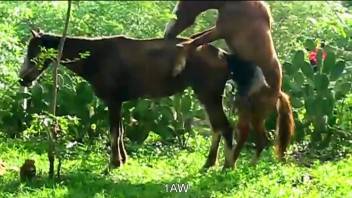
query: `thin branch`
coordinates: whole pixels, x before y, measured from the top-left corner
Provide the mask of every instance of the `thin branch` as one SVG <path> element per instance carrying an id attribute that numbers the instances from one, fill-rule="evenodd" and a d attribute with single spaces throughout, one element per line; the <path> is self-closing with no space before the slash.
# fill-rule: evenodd
<path id="1" fill-rule="evenodd" d="M 49 145 L 48 149 L 49 167 L 49 178 L 53 178 L 54 176 L 54 172 L 55 150 L 55 140 L 58 129 L 57 125 L 56 112 L 57 101 L 58 83 L 58 66 L 60 62 L 62 56 L 64 45 L 65 40 L 66 38 L 69 21 L 71 10 L 71 0 L 68 0 L 68 5 L 65 23 L 63 33 L 63 35 L 60 40 L 58 48 L 58 54 L 53 64 L 53 75 L 54 81 L 53 86 L 54 84 L 52 95 L 52 100 L 51 105 L 50 112 L 55 119 L 54 120 L 54 124 L 51 130 L 49 130 L 48 135 L 49 140 L 48 141 Z"/>

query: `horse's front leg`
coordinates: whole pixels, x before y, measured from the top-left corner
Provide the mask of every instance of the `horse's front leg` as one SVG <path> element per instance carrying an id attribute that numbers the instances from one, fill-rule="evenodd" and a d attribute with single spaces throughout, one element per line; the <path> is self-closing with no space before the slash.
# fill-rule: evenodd
<path id="1" fill-rule="evenodd" d="M 249 132 L 250 128 L 250 121 L 248 118 L 248 114 L 246 110 L 240 110 L 239 113 L 239 118 L 237 126 L 237 129 L 239 133 L 239 135 L 236 146 L 235 147 L 233 153 L 233 160 L 231 166 L 233 166 L 236 162 L 239 156 L 241 150 L 248 137 Z"/>
<path id="2" fill-rule="evenodd" d="M 269 141 L 268 140 L 267 135 L 266 137 L 265 121 L 264 117 L 256 115 L 253 116 L 255 117 L 251 119 L 251 123 L 255 137 L 256 154 L 255 155 L 252 159 L 251 164 L 254 165 L 258 162 L 260 155 L 263 150 L 267 145 Z"/>
<path id="3" fill-rule="evenodd" d="M 110 163 L 110 167 L 113 168 L 120 167 L 123 163 L 123 159 L 121 153 L 121 148 L 120 144 L 122 141 L 120 125 L 121 115 L 121 103 L 113 103 L 115 104 L 111 104 L 108 106 L 109 112 L 110 130 L 111 140 L 111 146 Z"/>
<path id="4" fill-rule="evenodd" d="M 212 140 L 211 145 L 206 162 L 205 163 L 203 166 L 203 169 L 207 169 L 215 165 L 217 160 L 219 144 L 221 139 L 221 135 L 219 131 L 215 131 L 214 129 L 212 136 Z"/>
<path id="5" fill-rule="evenodd" d="M 222 104 L 222 100 L 221 96 L 216 98 L 209 96 L 204 97 L 199 97 L 200 100 L 204 105 L 209 118 L 210 123 L 214 132 L 213 134 L 211 147 L 208 156 L 206 163 L 203 167 L 208 168 L 216 164 L 217 157 L 219 144 L 221 137 L 224 137 L 225 144 L 224 145 L 225 160 L 224 167 L 227 168 L 231 167 L 233 164 L 233 132 L 232 128 L 229 123 L 223 110 Z"/>
<path id="6" fill-rule="evenodd" d="M 120 123 L 119 127 L 120 133 L 119 146 L 120 152 L 122 159 L 122 163 L 125 164 L 127 160 L 127 155 L 124 145 L 124 140 L 123 142 L 124 136 L 124 129 L 122 121 L 122 119 L 120 119 Z"/>

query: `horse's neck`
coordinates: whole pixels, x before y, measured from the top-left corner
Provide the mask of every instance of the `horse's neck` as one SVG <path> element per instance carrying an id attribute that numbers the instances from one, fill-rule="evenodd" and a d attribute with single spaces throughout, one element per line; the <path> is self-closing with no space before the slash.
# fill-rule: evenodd
<path id="1" fill-rule="evenodd" d="M 86 40 L 67 38 L 65 42 L 64 49 L 61 61 L 63 65 L 67 67 L 68 69 L 72 71 L 78 75 L 83 77 L 86 78 L 83 68 L 85 64 L 85 59 L 90 56 L 88 55 L 90 54 L 92 49 L 94 49 L 94 45 L 96 45 L 97 44 L 92 41 L 88 40 Z M 82 56 L 82 54 L 87 54 L 87 57 Z"/>

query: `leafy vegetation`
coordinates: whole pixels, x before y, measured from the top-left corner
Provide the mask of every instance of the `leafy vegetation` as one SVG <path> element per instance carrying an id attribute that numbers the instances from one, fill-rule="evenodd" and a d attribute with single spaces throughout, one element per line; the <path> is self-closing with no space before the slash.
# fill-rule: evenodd
<path id="1" fill-rule="evenodd" d="M 284 90 L 290 94 L 294 108 L 296 127 L 296 134 L 287 164 L 278 163 L 269 149 L 256 167 L 248 166 L 249 152 L 245 152 L 234 171 L 223 173 L 216 168 L 205 174 L 198 172 L 203 162 L 210 142 L 208 138 L 210 130 L 202 107 L 190 89 L 177 95 L 157 100 L 142 99 L 125 103 L 123 107 L 123 121 L 127 137 L 128 152 L 130 156 L 128 164 L 120 170 L 115 170 L 111 176 L 101 176 L 100 171 L 106 166 L 108 137 L 107 108 L 94 94 L 88 84 L 65 69 L 60 68 L 58 108 L 59 121 L 61 129 L 60 138 L 60 150 L 65 159 L 63 167 L 64 177 L 62 181 L 56 183 L 46 180 L 47 162 L 44 142 L 51 118 L 48 113 L 52 80 L 48 71 L 28 92 L 19 86 L 17 74 L 24 57 L 26 46 L 30 36 L 30 28 L 35 25 L 47 32 L 61 33 L 66 9 L 66 2 L 0 2 L 0 9 L 0 109 L 0 166 L 3 160 L 9 167 L 19 167 L 24 159 L 29 157 L 35 159 L 41 174 L 37 180 L 28 184 L 20 184 L 16 173 L 10 171 L 0 178 L 0 197 L 45 197 L 52 196 L 65 197 L 152 197 L 169 196 L 210 197 L 257 196 L 332 197 L 351 197 L 351 169 L 352 117 L 351 113 L 352 103 L 351 81 L 352 77 L 352 18 L 349 2 L 269 2 L 274 19 L 273 28 L 273 38 L 284 69 Z M 171 12 L 176 2 L 169 1 L 113 2 L 91 2 L 74 2 L 69 28 L 69 35 L 86 36 L 103 36 L 121 34 L 139 38 L 162 37 L 165 25 L 172 16 Z M 198 17 L 197 24 L 184 32 L 183 37 L 214 25 L 216 11 L 209 11 Z M 309 52 L 322 42 L 326 44 L 327 58 L 324 62 L 320 51 L 318 54 L 318 71 L 314 72 L 307 58 Z M 237 116 L 232 110 L 232 102 L 234 86 L 230 81 L 225 90 L 224 110 L 233 124 Z M 165 184 L 187 183 L 191 186 L 189 194 L 169 194 L 165 192 Z M 267 121 L 267 127 L 272 134 L 275 127 L 274 117 Z M 223 42 L 219 41 L 215 45 L 226 48 Z M 253 143 L 248 143 L 247 148 L 251 147 Z"/>
<path id="2" fill-rule="evenodd" d="M 285 88 L 291 91 L 293 104 L 297 109 L 301 108 L 304 110 L 303 119 L 296 122 L 299 127 L 297 130 L 298 134 L 296 135 L 297 139 L 302 139 L 305 135 L 305 130 L 311 123 L 313 127 L 311 138 L 311 143 L 317 143 L 328 144 L 337 124 L 338 114 L 334 112 L 336 105 L 344 99 L 351 89 L 351 83 L 340 79 L 345 69 L 345 61 L 336 61 L 336 57 L 333 52 L 329 52 L 325 61 L 322 61 L 322 49 L 317 53 L 321 55 L 317 65 L 317 72 L 314 72 L 313 67 L 305 59 L 305 55 L 303 51 L 297 51 L 294 55 L 292 63 L 286 62 L 284 65 L 286 72 L 288 76 L 285 80 Z M 326 136 L 324 141 L 321 136 L 324 132 Z"/>

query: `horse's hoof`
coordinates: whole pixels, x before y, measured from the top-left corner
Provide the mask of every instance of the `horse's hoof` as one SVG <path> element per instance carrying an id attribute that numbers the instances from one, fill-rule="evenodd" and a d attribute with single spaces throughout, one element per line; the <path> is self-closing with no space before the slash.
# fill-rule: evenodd
<path id="1" fill-rule="evenodd" d="M 113 169 L 121 167 L 124 163 L 123 164 L 123 160 L 112 160 L 110 163 L 109 167 L 111 168 L 109 169 Z"/>
<path id="2" fill-rule="evenodd" d="M 222 171 L 232 170 L 232 169 L 236 168 L 236 163 L 232 164 L 225 163 L 222 169 Z"/>
<path id="3" fill-rule="evenodd" d="M 120 165 L 123 165 L 127 163 L 127 158 L 128 157 L 124 158 L 121 160 L 122 164 Z"/>
<path id="4" fill-rule="evenodd" d="M 222 171 L 223 172 L 227 172 L 232 170 L 234 168 L 232 167 L 223 166 Z"/>
<path id="5" fill-rule="evenodd" d="M 216 164 L 211 164 L 207 163 L 203 165 L 199 172 L 207 172 L 211 167 L 215 165 Z"/>

